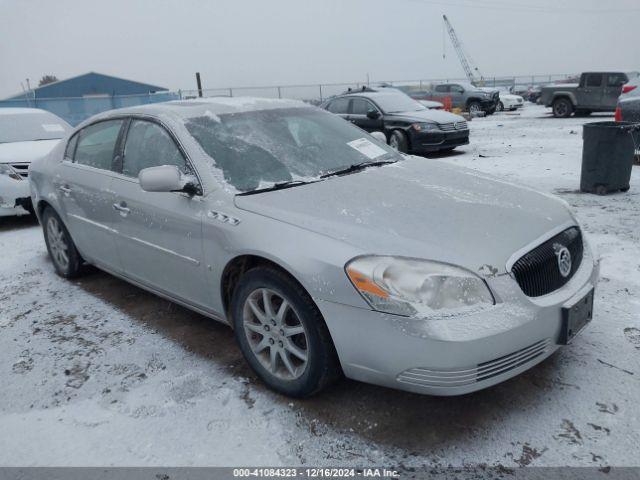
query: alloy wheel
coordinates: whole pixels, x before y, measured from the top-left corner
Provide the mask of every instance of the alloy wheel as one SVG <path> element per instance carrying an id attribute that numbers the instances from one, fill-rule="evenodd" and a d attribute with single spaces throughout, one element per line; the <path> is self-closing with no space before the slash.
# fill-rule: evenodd
<path id="1" fill-rule="evenodd" d="M 397 137 L 394 135 L 392 135 L 389 142 L 390 147 L 396 150 L 399 150 L 399 143 Z"/>
<path id="2" fill-rule="evenodd" d="M 482 110 L 481 109 L 480 105 L 476 103 L 472 103 L 469 107 L 469 112 L 472 113 L 478 113 Z"/>
<path id="3" fill-rule="evenodd" d="M 64 232 L 58 220 L 54 217 L 49 217 L 47 224 L 47 236 L 52 258 L 62 270 L 67 270 L 69 267 L 69 261 L 68 246 Z"/>
<path id="4" fill-rule="evenodd" d="M 308 348 L 307 333 L 297 313 L 289 301 L 280 294 L 270 289 L 262 288 L 254 290 L 246 299 L 243 308 L 243 325 L 245 334 L 252 352 L 261 365 L 271 374 L 280 379 L 289 381 L 297 379 L 303 375 L 307 366 L 309 353 Z"/>

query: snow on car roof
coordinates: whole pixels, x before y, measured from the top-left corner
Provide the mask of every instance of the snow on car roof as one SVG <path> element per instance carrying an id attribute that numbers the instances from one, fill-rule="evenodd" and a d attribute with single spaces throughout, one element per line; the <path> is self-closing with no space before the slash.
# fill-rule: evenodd
<path id="1" fill-rule="evenodd" d="M 129 114 L 169 115 L 183 119 L 207 115 L 213 115 L 285 108 L 293 108 L 310 107 L 310 105 L 297 100 L 264 98 L 254 97 L 211 97 L 186 100 L 181 100 L 130 107 L 105 112 L 105 116 Z"/>
<path id="2" fill-rule="evenodd" d="M 7 115 L 30 114 L 40 114 L 44 112 L 49 113 L 45 110 L 40 109 L 36 108 L 24 108 L 13 107 L 9 108 L 0 108 L 0 115 Z"/>

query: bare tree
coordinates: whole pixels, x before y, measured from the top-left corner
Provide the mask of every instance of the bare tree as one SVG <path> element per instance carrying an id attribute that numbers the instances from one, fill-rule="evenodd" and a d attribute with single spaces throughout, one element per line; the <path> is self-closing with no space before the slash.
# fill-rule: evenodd
<path id="1" fill-rule="evenodd" d="M 53 83 L 58 81 L 58 78 L 54 75 L 44 75 L 40 80 L 38 86 L 40 87 L 47 84 Z"/>

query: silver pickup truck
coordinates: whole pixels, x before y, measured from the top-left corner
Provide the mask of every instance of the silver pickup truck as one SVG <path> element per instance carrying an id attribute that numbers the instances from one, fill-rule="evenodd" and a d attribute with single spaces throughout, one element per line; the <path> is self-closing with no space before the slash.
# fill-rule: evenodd
<path id="1" fill-rule="evenodd" d="M 547 107 L 551 107 L 554 117 L 561 118 L 569 117 L 574 113 L 578 115 L 588 115 L 594 112 L 614 112 L 624 84 L 629 80 L 627 74 L 620 72 L 586 72 L 581 74 L 579 84 L 558 84 L 542 87 L 540 99 L 540 103 Z"/>

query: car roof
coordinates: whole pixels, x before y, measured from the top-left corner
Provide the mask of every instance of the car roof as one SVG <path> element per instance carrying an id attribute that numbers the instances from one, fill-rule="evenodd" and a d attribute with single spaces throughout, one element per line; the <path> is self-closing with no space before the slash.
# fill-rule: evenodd
<path id="1" fill-rule="evenodd" d="M 210 97 L 185 100 L 180 100 L 129 107 L 108 111 L 91 118 L 92 121 L 101 118 L 107 118 L 125 115 L 136 115 L 167 116 L 183 120 L 188 118 L 254 111 L 287 108 L 300 108 L 305 107 L 312 108 L 312 106 L 301 101 L 295 100 L 250 97 Z"/>
<path id="2" fill-rule="evenodd" d="M 12 115 L 29 114 L 33 114 L 52 113 L 42 109 L 32 108 L 25 108 L 9 107 L 7 108 L 0 108 L 0 115 Z"/>
<path id="3" fill-rule="evenodd" d="M 397 90 L 389 88 L 384 91 L 359 91 L 351 92 L 344 94 L 340 95 L 335 98 L 344 97 L 365 97 L 374 100 L 377 98 L 381 98 L 400 95 L 407 96 L 404 92 Z"/>

